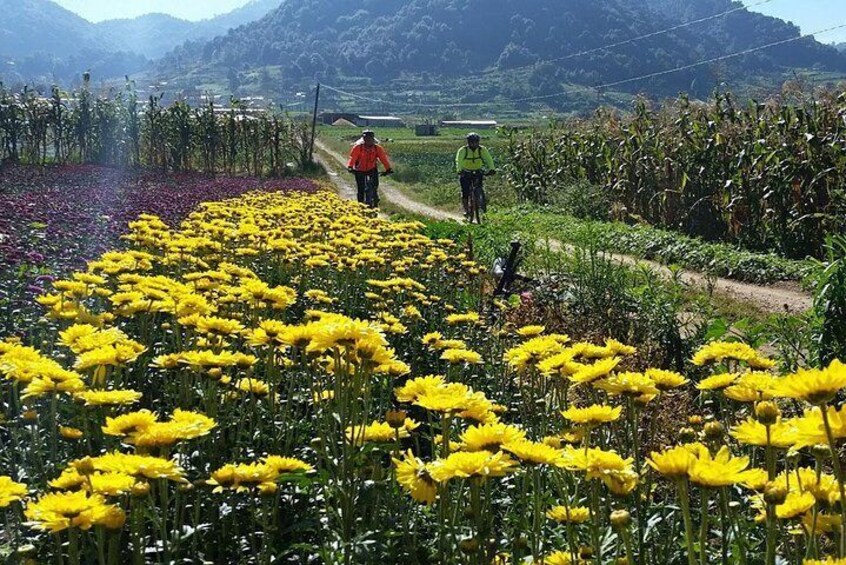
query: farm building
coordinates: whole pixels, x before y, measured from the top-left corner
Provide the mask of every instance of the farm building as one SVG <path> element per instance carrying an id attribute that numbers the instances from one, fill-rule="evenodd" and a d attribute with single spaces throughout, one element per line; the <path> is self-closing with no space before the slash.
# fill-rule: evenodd
<path id="1" fill-rule="evenodd" d="M 360 126 L 379 127 L 394 127 L 399 128 L 404 127 L 404 123 L 401 118 L 392 116 L 359 116 L 356 124 Z"/>
<path id="2" fill-rule="evenodd" d="M 325 112 L 319 116 L 321 122 L 326 125 L 332 125 L 340 119 L 361 127 L 404 127 L 404 123 L 401 118 L 393 116 L 365 116 L 349 113 Z"/>
<path id="3" fill-rule="evenodd" d="M 325 112 L 320 115 L 320 119 L 322 123 L 326 125 L 330 125 L 334 124 L 337 120 L 344 120 L 353 124 L 357 124 L 359 117 L 357 114 L 347 113 Z"/>
<path id="4" fill-rule="evenodd" d="M 430 124 L 423 124 L 415 126 L 415 136 L 437 136 L 438 134 L 437 126 Z"/>
<path id="5" fill-rule="evenodd" d="M 491 120 L 459 120 L 455 121 L 441 121 L 441 127 L 463 128 L 472 129 L 489 129 L 496 128 L 498 125 L 497 121 Z"/>

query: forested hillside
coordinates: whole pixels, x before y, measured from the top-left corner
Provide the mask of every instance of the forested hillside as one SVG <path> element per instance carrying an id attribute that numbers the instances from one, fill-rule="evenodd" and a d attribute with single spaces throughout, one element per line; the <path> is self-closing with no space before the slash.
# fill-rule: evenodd
<path id="1" fill-rule="evenodd" d="M 244 6 L 225 14 L 198 22 L 190 22 L 162 14 L 151 14 L 132 19 L 114 20 L 94 24 L 49 0 L 0 0 L 0 9 L 3 15 L 0 19 L 0 81 L 6 84 L 68 82 L 77 79 L 87 70 L 100 79 L 135 73 L 147 67 L 150 59 L 158 58 L 187 40 L 204 41 L 234 28 L 261 18 L 280 4 L 280 0 L 253 0 Z"/>
<path id="2" fill-rule="evenodd" d="M 364 77 L 377 83 L 412 76 L 437 76 L 447 80 L 474 76 L 483 71 L 512 69 L 551 59 L 562 59 L 533 68 L 516 79 L 491 76 L 490 81 L 517 81 L 528 94 L 554 91 L 566 83 L 593 86 L 677 67 L 800 35 L 796 26 L 742 9 L 723 17 L 614 48 L 571 57 L 575 54 L 633 38 L 743 6 L 729 0 L 550 0 L 517 3 L 505 0 L 412 0 L 405 2 L 377 0 L 304 0 L 286 3 L 255 24 L 204 44 L 190 44 L 171 53 L 159 68 L 162 74 L 241 72 L 277 65 L 288 82 Z M 833 48 L 805 39 L 712 66 L 699 67 L 651 81 L 648 88 L 657 92 L 673 94 L 682 89 L 707 94 L 724 74 L 755 81 L 778 80 L 780 72 L 788 67 L 813 68 L 830 71 L 846 71 L 846 58 Z M 643 84 L 631 84 L 624 88 L 639 91 Z"/>
<path id="3" fill-rule="evenodd" d="M 200 41 L 226 34 L 228 30 L 258 20 L 280 5 L 281 0 L 253 0 L 244 6 L 222 15 L 197 22 L 187 21 L 164 14 L 150 14 L 131 19 L 110 20 L 96 24 L 96 28 L 122 49 L 140 54 L 152 59 L 159 58 L 187 40 Z"/>

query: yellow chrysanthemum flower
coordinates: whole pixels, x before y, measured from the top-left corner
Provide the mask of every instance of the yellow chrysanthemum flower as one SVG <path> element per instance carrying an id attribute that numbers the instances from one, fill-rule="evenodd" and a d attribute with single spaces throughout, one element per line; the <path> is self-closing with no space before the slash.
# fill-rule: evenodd
<path id="1" fill-rule="evenodd" d="M 693 357 L 693 363 L 698 366 L 703 366 L 709 363 L 718 362 L 722 362 L 726 360 L 732 360 L 745 362 L 748 366 L 754 369 L 771 369 L 775 367 L 775 363 L 759 354 L 755 349 L 743 343 L 737 342 L 713 342 L 701 348 Z"/>
<path id="2" fill-rule="evenodd" d="M 733 457 L 727 447 L 723 447 L 713 458 L 710 453 L 702 452 L 692 464 L 689 474 L 692 482 L 701 486 L 714 488 L 736 484 L 744 480 L 744 472 L 749 465 L 749 457 Z"/>
<path id="3" fill-rule="evenodd" d="M 651 368 L 645 371 L 645 376 L 653 381 L 657 389 L 663 392 L 680 387 L 688 383 L 688 380 L 683 376 L 677 372 Z"/>
<path id="4" fill-rule="evenodd" d="M 846 565 L 846 557 L 842 558 L 832 557 L 834 556 L 829 556 L 822 559 L 806 559 L 803 561 L 803 565 Z"/>
<path id="5" fill-rule="evenodd" d="M 743 479 L 740 483 L 745 487 L 756 492 L 763 492 L 769 482 L 769 474 L 766 469 L 758 468 L 754 468 L 748 470 L 743 473 Z"/>
<path id="6" fill-rule="evenodd" d="M 601 359 L 593 364 L 582 367 L 574 374 L 569 378 L 576 384 L 589 384 L 599 379 L 607 377 L 611 372 L 615 370 L 620 360 L 612 357 L 610 358 Z"/>
<path id="7" fill-rule="evenodd" d="M 545 331 L 545 327 L 541 325 L 528 325 L 520 328 L 515 331 L 520 336 L 526 338 L 531 338 L 536 337 L 540 335 Z"/>
<path id="8" fill-rule="evenodd" d="M 156 479 L 166 479 L 178 482 L 185 482 L 183 469 L 174 461 L 150 456 L 114 452 L 92 458 L 84 464 L 90 465 L 96 470 L 106 472 L 117 472 L 133 476 L 137 478 Z M 71 462 L 72 466 L 80 465 L 81 461 Z"/>
<path id="9" fill-rule="evenodd" d="M 447 324 L 451 326 L 467 324 L 478 324 L 480 320 L 479 314 L 475 312 L 467 312 L 469 313 L 457 314 L 452 314 L 448 316 L 445 320 Z"/>
<path id="10" fill-rule="evenodd" d="M 409 437 L 411 431 L 419 427 L 419 424 L 410 418 L 406 418 L 402 426 L 395 430 L 388 422 L 374 422 L 365 426 L 356 426 L 348 427 L 345 432 L 347 440 L 356 445 L 361 445 L 369 442 L 384 443 L 391 442 Z"/>
<path id="11" fill-rule="evenodd" d="M 776 517 L 781 520 L 788 520 L 796 518 L 804 514 L 815 505 L 816 500 L 812 494 L 808 492 L 799 492 L 793 491 L 788 493 L 785 502 L 776 506 Z"/>
<path id="12" fill-rule="evenodd" d="M 751 417 L 730 429 L 730 435 L 742 444 L 764 447 L 768 445 L 775 448 L 788 449 L 796 443 L 798 436 L 798 431 L 792 420 L 784 420 L 776 422 L 768 427 Z"/>
<path id="13" fill-rule="evenodd" d="M 656 471 L 667 478 L 674 479 L 686 478 L 696 458 L 694 454 L 691 450 L 684 446 L 679 446 L 660 452 L 652 452 L 646 462 Z"/>
<path id="14" fill-rule="evenodd" d="M 563 551 L 558 551 L 542 556 L 537 565 L 572 565 L 575 563 L 570 553 Z"/>
<path id="15" fill-rule="evenodd" d="M 430 473 L 429 466 L 417 457 L 409 450 L 405 454 L 403 459 L 392 458 L 392 460 L 396 468 L 396 475 L 398 483 L 407 491 L 414 500 L 421 503 L 430 505 L 435 501 L 437 493 L 437 485 Z"/>
<path id="16" fill-rule="evenodd" d="M 551 508 L 546 512 L 546 516 L 552 520 L 561 523 L 568 523 L 579 524 L 587 522 L 590 518 L 590 509 L 586 507 L 574 506 L 576 507 L 556 506 Z"/>
<path id="17" fill-rule="evenodd" d="M 141 399 L 142 393 L 131 390 L 115 390 L 111 391 L 89 390 L 79 392 L 74 394 L 74 398 L 84 402 L 86 406 L 109 406 L 128 405 L 136 402 Z"/>
<path id="18" fill-rule="evenodd" d="M 114 513 L 118 507 L 107 504 L 105 498 L 98 494 L 91 494 L 81 491 L 46 494 L 28 505 L 25 511 L 26 517 L 35 528 L 55 534 L 70 528 L 78 528 L 86 530 L 96 525 L 106 525 L 113 524 L 115 520 Z"/>
<path id="19" fill-rule="evenodd" d="M 452 453 L 444 459 L 439 459 L 431 463 L 429 470 L 431 477 L 438 482 L 446 482 L 455 478 L 470 478 L 483 479 L 489 477 L 500 477 L 516 470 L 516 462 L 503 452 L 492 453 L 487 451 L 479 451 L 477 452 L 462 452 Z"/>
<path id="20" fill-rule="evenodd" d="M 659 391 L 654 381 L 648 377 L 641 373 L 631 372 L 624 372 L 612 375 L 595 383 L 594 386 L 599 389 L 606 391 L 609 395 L 622 395 L 634 397 L 649 396 L 657 395 Z"/>
<path id="21" fill-rule="evenodd" d="M 695 387 L 699 390 L 706 391 L 721 390 L 733 384 L 738 379 L 738 375 L 735 373 L 722 373 L 706 378 L 699 382 Z"/>
<path id="22" fill-rule="evenodd" d="M 803 400 L 815 405 L 821 405 L 831 401 L 838 392 L 846 387 L 846 365 L 835 359 L 826 369 L 801 370 L 776 381 L 773 386 L 774 396 Z"/>
<path id="23" fill-rule="evenodd" d="M 478 353 L 474 351 L 461 349 L 448 349 L 443 351 L 440 359 L 448 362 L 451 364 L 482 364 L 482 356 Z"/>
<path id="24" fill-rule="evenodd" d="M 588 479 L 598 479 L 609 474 L 630 471 L 632 467 L 633 459 L 629 458 L 625 459 L 614 451 L 608 451 L 598 448 L 585 449 L 568 446 L 564 451 L 563 458 L 563 465 L 567 470 L 585 472 Z"/>
<path id="25" fill-rule="evenodd" d="M 503 444 L 515 442 L 525 439 L 526 435 L 524 431 L 514 426 L 502 423 L 493 423 L 474 426 L 470 426 L 460 437 L 464 451 L 498 451 Z"/>
<path id="26" fill-rule="evenodd" d="M 119 416 L 106 418 L 106 424 L 102 426 L 102 430 L 106 435 L 121 436 L 129 435 L 152 426 L 158 422 L 156 414 L 145 409 L 135 412 L 129 413 Z"/>
<path id="27" fill-rule="evenodd" d="M 314 471 L 313 466 L 297 458 L 270 455 L 263 459 L 263 463 L 274 470 L 277 474 L 298 473 L 309 473 Z"/>
<path id="28" fill-rule="evenodd" d="M 509 452 L 523 462 L 530 465 L 548 465 L 560 467 L 564 466 L 563 455 L 563 451 L 543 443 L 538 443 L 523 439 L 502 445 L 502 450 Z"/>
<path id="29" fill-rule="evenodd" d="M 582 408 L 572 407 L 567 410 L 561 412 L 562 416 L 566 419 L 576 424 L 592 427 L 605 423 L 612 422 L 618 420 L 622 412 L 622 407 L 614 407 L 607 405 L 594 405 Z"/>
<path id="30" fill-rule="evenodd" d="M 796 428 L 796 440 L 793 448 L 799 449 L 819 444 L 829 444 L 828 436 L 820 407 L 813 407 L 801 416 L 792 420 Z M 838 440 L 846 437 L 846 404 L 838 410 L 831 406 L 825 407 L 833 440 Z"/>
<path id="31" fill-rule="evenodd" d="M 12 503 L 22 501 L 27 493 L 27 488 L 25 484 L 15 482 L 9 476 L 0 476 L 0 508 L 8 508 Z"/>

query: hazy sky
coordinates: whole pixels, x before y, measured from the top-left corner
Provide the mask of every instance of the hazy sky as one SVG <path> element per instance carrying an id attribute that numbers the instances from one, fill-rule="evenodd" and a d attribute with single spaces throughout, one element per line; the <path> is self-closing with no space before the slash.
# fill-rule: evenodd
<path id="1" fill-rule="evenodd" d="M 196 20 L 205 18 L 229 11 L 239 6 L 246 4 L 248 0 L 56 0 L 58 3 L 92 21 L 100 21 L 106 19 L 131 17 L 152 12 L 163 12 L 187 19 Z M 751 7 L 757 11 L 795 22 L 807 33 L 846 23 L 846 0 L 772 0 L 768 3 Z M 846 41 L 846 28 L 818 36 L 821 42 Z M 743 0 L 746 5 L 758 4 L 762 0 Z"/>
<path id="2" fill-rule="evenodd" d="M 167 13 L 177 17 L 192 20 L 199 20 L 230 11 L 235 8 L 246 4 L 249 0 L 54 0 L 60 5 L 79 14 L 89 20 L 96 22 L 108 19 L 123 18 L 129 18 L 149 13 L 158 12 Z"/>
<path id="3" fill-rule="evenodd" d="M 803 33 L 810 33 L 836 26 L 846 24 L 846 1 L 842 0 L 773 0 L 769 3 L 752 7 L 751 9 L 795 23 L 802 28 Z M 846 28 L 832 32 L 818 35 L 817 40 L 826 43 L 846 41 Z M 746 6 L 758 3 L 762 0 L 743 0 Z"/>

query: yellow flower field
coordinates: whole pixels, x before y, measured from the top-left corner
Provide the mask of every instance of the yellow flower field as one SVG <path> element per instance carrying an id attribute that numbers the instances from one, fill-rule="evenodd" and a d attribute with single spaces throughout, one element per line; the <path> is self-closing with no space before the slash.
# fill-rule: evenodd
<path id="1" fill-rule="evenodd" d="M 416 222 L 390 222 L 327 192 L 312 194 L 250 194 L 235 200 L 204 204 L 177 227 L 147 215 L 130 224 L 125 248 L 109 251 L 39 298 L 49 322 L 31 329 L 32 341 L 0 341 L 0 507 L 4 521 L 0 555 L 11 562 L 102 563 L 545 563 L 768 563 L 846 563 L 846 498 L 839 449 L 846 434 L 846 364 L 779 374 L 779 362 L 741 343 L 711 342 L 690 360 L 691 374 L 638 366 L 636 348 L 612 339 L 590 344 L 537 325 L 511 328 L 507 304 L 495 306 L 482 293 L 485 271 L 451 241 L 431 241 Z M 673 404 L 674 397 L 691 398 L 690 426 L 661 436 L 673 440 L 657 446 L 651 407 Z"/>

